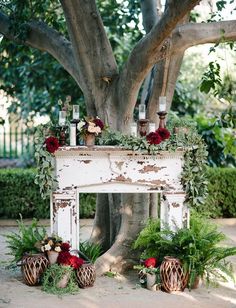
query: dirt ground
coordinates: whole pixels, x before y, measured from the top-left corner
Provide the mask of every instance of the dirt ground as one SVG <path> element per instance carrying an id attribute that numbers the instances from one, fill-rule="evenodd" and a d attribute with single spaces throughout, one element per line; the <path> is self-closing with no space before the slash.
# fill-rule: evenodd
<path id="1" fill-rule="evenodd" d="M 138 281 L 137 273 L 133 272 L 128 273 L 124 276 L 118 275 L 114 278 L 104 277 L 97 277 L 94 287 L 86 289 L 81 289 L 77 295 L 69 295 L 60 297 L 42 292 L 40 286 L 36 287 L 29 287 L 22 282 L 20 271 L 10 271 L 5 269 L 5 262 L 9 257 L 5 255 L 6 249 L 5 239 L 3 235 L 17 230 L 15 226 L 12 226 L 12 221 L 8 221 L 0 220 L 0 308 L 44 308 L 64 307 L 77 308 L 95 308 L 99 307 L 108 308 L 147 308 L 151 307 L 170 308 L 206 308 L 218 308 L 231 308 L 236 307 L 236 287 L 231 283 L 223 284 L 216 288 L 207 288 L 202 285 L 197 289 L 190 292 L 187 290 L 177 294 L 169 294 L 159 291 L 150 291 L 139 286 Z M 227 242 L 230 246 L 236 246 L 236 219 L 226 219 L 216 221 L 221 229 L 229 238 Z M 92 224 L 92 220 L 82 220 L 81 225 L 81 236 L 82 240 L 88 239 L 91 231 Z M 236 277 L 236 257 L 230 258 L 234 265 L 234 272 Z M 48 220 L 44 223 L 48 224 Z"/>

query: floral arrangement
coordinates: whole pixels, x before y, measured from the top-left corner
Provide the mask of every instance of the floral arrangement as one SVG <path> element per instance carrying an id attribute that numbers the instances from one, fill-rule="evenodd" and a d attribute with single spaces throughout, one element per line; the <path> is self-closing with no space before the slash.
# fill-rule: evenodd
<path id="1" fill-rule="evenodd" d="M 154 132 L 150 132 L 146 137 L 147 140 L 149 144 L 157 145 L 161 143 L 161 142 L 170 138 L 170 132 L 165 128 L 159 128 Z"/>
<path id="2" fill-rule="evenodd" d="M 81 120 L 77 127 L 81 134 L 84 135 L 89 134 L 87 133 L 98 135 L 104 130 L 105 126 L 103 122 L 100 118 L 96 117 L 85 117 L 84 120 Z"/>
<path id="3" fill-rule="evenodd" d="M 58 237 L 50 237 L 46 236 L 41 242 L 41 251 L 43 252 L 52 251 L 61 252 L 62 250 L 61 246 L 62 248 L 63 246 L 61 245 L 65 245 L 68 243 L 62 243 L 62 239 Z"/>
<path id="4" fill-rule="evenodd" d="M 158 264 L 158 260 L 156 258 L 152 257 L 145 259 L 144 261 L 142 260 L 140 265 L 138 265 L 134 266 L 134 269 L 138 269 L 139 271 L 138 275 L 139 277 L 139 281 L 141 285 L 141 286 L 146 287 L 147 285 L 147 274 L 155 275 L 155 281 L 158 288 L 159 288 L 161 284 L 160 275 L 160 268 L 156 265 Z"/>
<path id="5" fill-rule="evenodd" d="M 47 237 L 40 243 L 42 244 L 41 249 L 47 256 L 49 261 L 50 266 L 46 269 L 43 275 L 43 285 L 42 289 L 47 292 L 57 294 L 75 293 L 78 292 L 80 285 L 76 278 L 78 273 L 77 271 L 85 262 L 85 260 L 77 256 L 72 254 L 70 250 L 72 248 L 68 242 L 64 242 L 58 237 Z M 58 252 L 56 259 L 51 259 L 49 253 L 52 250 Z"/>
<path id="6" fill-rule="evenodd" d="M 152 257 L 148 258 L 144 260 L 141 260 L 140 265 L 136 265 L 135 264 L 134 269 L 138 269 L 139 270 L 143 273 L 145 274 L 146 273 L 155 273 L 159 270 L 156 269 L 158 268 L 157 266 L 158 262 L 156 258 Z"/>
<path id="7" fill-rule="evenodd" d="M 57 263 L 60 265 L 66 266 L 70 266 L 75 269 L 78 269 L 85 261 L 81 258 L 75 255 L 73 255 L 69 252 L 70 248 L 70 247 L 69 243 L 62 243 L 61 246 L 61 251 L 60 251 L 57 259 Z"/>

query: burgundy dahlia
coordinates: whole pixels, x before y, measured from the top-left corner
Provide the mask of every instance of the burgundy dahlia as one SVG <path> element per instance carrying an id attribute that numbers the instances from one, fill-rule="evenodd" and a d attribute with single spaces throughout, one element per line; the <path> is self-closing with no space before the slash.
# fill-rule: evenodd
<path id="1" fill-rule="evenodd" d="M 101 129 L 102 131 L 104 127 L 104 122 L 103 124 L 102 120 L 98 119 L 100 118 L 95 118 L 94 122 L 97 127 L 98 125 Z"/>
<path id="2" fill-rule="evenodd" d="M 145 267 L 149 268 L 150 267 L 156 267 L 157 261 L 157 259 L 153 257 L 146 259 L 144 262 Z"/>
<path id="3" fill-rule="evenodd" d="M 71 254 L 67 251 L 61 251 L 58 256 L 57 261 L 58 264 L 65 265 L 69 265 L 70 267 L 71 263 L 70 265 Z"/>
<path id="4" fill-rule="evenodd" d="M 158 128 L 156 131 L 160 136 L 162 140 L 164 140 L 169 139 L 170 135 L 170 132 L 165 128 Z"/>
<path id="5" fill-rule="evenodd" d="M 52 136 L 47 138 L 46 138 L 45 142 L 47 151 L 51 153 L 54 153 L 59 147 L 59 142 L 57 138 Z"/>
<path id="6" fill-rule="evenodd" d="M 70 249 L 70 244 L 66 242 L 65 242 L 60 245 L 62 246 L 60 246 L 62 251 L 67 251 L 67 253 Z"/>
<path id="7" fill-rule="evenodd" d="M 156 144 L 156 145 L 161 143 L 162 139 L 160 135 L 156 132 L 153 132 L 149 133 L 146 137 L 146 138 L 149 144 Z"/>

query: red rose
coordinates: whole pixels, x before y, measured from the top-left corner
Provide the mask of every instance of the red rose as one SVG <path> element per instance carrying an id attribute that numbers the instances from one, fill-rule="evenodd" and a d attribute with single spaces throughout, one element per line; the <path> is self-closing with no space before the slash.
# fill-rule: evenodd
<path id="1" fill-rule="evenodd" d="M 148 268 L 149 267 L 156 267 L 157 261 L 157 259 L 153 257 L 149 258 L 144 261 L 144 266 Z"/>
<path id="2" fill-rule="evenodd" d="M 156 130 L 156 134 L 157 132 L 163 141 L 164 140 L 169 139 L 170 136 L 170 132 L 165 128 L 159 128 Z"/>
<path id="3" fill-rule="evenodd" d="M 70 244 L 66 242 L 64 243 L 62 243 L 60 247 L 62 251 L 67 251 L 67 253 L 70 249 Z"/>
<path id="4" fill-rule="evenodd" d="M 71 265 L 74 269 L 78 269 L 84 262 L 84 261 L 83 259 L 73 255 L 71 255 L 70 260 L 70 267 Z"/>
<path id="5" fill-rule="evenodd" d="M 70 265 L 70 261 L 71 255 L 68 251 L 61 251 L 58 256 L 57 261 L 58 264 L 66 265 Z"/>
<path id="6" fill-rule="evenodd" d="M 98 118 L 95 118 L 94 122 L 97 127 L 98 125 L 101 129 L 102 131 L 104 127 L 104 123 Z"/>
<path id="7" fill-rule="evenodd" d="M 46 138 L 45 142 L 47 151 L 51 153 L 54 153 L 59 147 L 59 142 L 57 138 L 52 136 L 47 138 Z"/>
<path id="8" fill-rule="evenodd" d="M 149 144 L 160 144 L 162 140 L 161 136 L 156 132 L 153 132 L 149 133 L 146 137 L 146 138 Z"/>

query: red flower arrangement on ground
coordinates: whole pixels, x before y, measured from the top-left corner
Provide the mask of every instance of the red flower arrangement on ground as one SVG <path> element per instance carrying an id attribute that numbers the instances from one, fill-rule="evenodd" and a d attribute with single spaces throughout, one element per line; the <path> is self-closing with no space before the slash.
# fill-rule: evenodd
<path id="1" fill-rule="evenodd" d="M 45 142 L 47 151 L 53 154 L 59 147 L 59 142 L 57 138 L 52 136 L 51 136 L 47 138 L 46 138 Z"/>
<path id="2" fill-rule="evenodd" d="M 74 268 L 74 269 L 78 269 L 83 263 L 84 265 L 84 261 L 83 259 L 78 257 L 78 256 L 73 255 L 69 252 L 70 246 L 68 243 L 62 243 L 61 246 L 61 251 L 58 256 L 57 261 L 58 264 L 66 266 L 70 266 Z"/>
<path id="3" fill-rule="evenodd" d="M 144 266 L 148 268 L 150 267 L 154 267 L 155 268 L 157 263 L 157 259 L 153 257 L 151 257 L 147 259 L 144 261 Z"/>
<path id="4" fill-rule="evenodd" d="M 170 136 L 170 132 L 165 128 L 159 128 L 154 132 L 152 132 L 147 135 L 146 138 L 149 144 L 153 144 L 155 145 L 159 144 L 163 141 L 169 139 Z"/>

